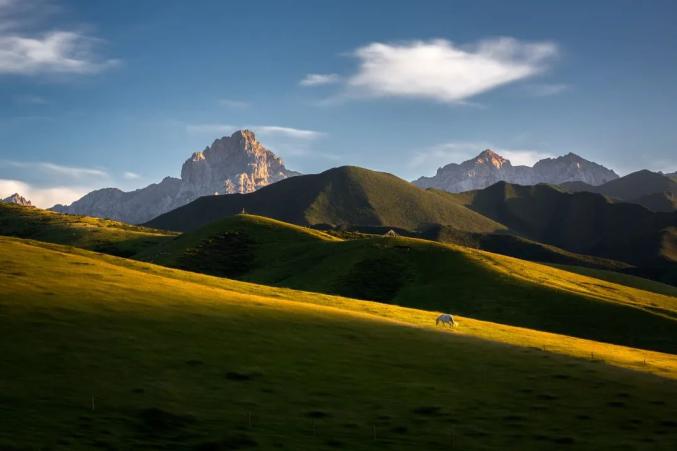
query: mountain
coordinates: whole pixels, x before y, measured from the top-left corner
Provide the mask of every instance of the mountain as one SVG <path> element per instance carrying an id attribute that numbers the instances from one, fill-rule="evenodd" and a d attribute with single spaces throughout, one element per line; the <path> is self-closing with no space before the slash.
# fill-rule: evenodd
<path id="1" fill-rule="evenodd" d="M 306 175 L 289 178 L 251 193 L 202 197 L 185 206 L 164 214 L 147 223 L 150 227 L 180 231 L 194 230 L 211 222 L 244 211 L 301 225 L 317 225 L 338 226 L 343 225 L 400 227 L 411 231 L 429 224 L 444 224 L 463 231 L 492 232 L 505 229 L 505 227 L 467 208 L 440 192 L 423 190 L 393 175 L 350 166 L 331 169 L 320 174 Z"/>
<path id="2" fill-rule="evenodd" d="M 499 181 L 505 181 L 522 185 L 531 185 L 541 183 L 559 184 L 571 181 L 580 181 L 593 185 L 598 185 L 619 177 L 614 172 L 596 163 L 584 159 L 572 153 L 554 159 L 549 158 L 538 161 L 533 167 L 523 166 L 513 166 L 510 161 L 487 148 L 476 157 L 460 164 L 452 163 L 438 169 L 436 175 L 432 177 L 422 177 L 412 183 L 422 188 L 435 188 L 450 192 L 460 192 L 485 188 Z"/>
<path id="3" fill-rule="evenodd" d="M 19 194 L 15 193 L 7 198 L 1 199 L 0 198 L 0 202 L 5 203 L 10 203 L 19 205 L 32 207 L 33 206 L 31 202 L 30 201 Z"/>
<path id="4" fill-rule="evenodd" d="M 640 274 L 675 284 L 677 280 L 677 212 L 652 212 L 638 205 L 627 203 L 613 203 L 600 194 L 586 192 L 568 193 L 549 185 L 523 186 L 500 182 L 484 189 L 460 194 L 446 194 L 477 212 L 506 226 L 512 231 L 532 240 L 553 245 L 572 252 L 608 258 L 639 266 Z"/>
<path id="5" fill-rule="evenodd" d="M 611 199 L 638 204 L 653 211 L 662 211 L 669 212 L 677 209 L 677 183 L 667 175 L 656 173 L 646 170 L 641 170 L 597 186 L 593 186 L 582 182 L 569 182 L 559 185 L 569 192 L 578 192 L 585 191 L 603 194 Z"/>
<path id="6" fill-rule="evenodd" d="M 57 205 L 51 209 L 59 212 L 109 218 L 136 224 L 145 222 L 161 214 L 186 204 L 202 196 L 218 194 L 249 193 L 267 185 L 299 174 L 287 169 L 281 159 L 257 141 L 254 132 L 247 130 L 242 130 L 216 140 L 202 152 L 195 152 L 183 163 L 180 179 L 167 177 L 160 182 L 131 192 L 124 192 L 116 188 L 107 188 L 91 192 L 69 206 Z"/>

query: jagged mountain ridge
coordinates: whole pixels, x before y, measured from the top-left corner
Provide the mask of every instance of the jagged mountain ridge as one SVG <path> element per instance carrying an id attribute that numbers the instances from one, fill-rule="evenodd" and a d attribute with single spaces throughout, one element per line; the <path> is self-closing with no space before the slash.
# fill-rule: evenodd
<path id="1" fill-rule="evenodd" d="M 3 199 L 0 198 L 0 202 L 16 204 L 19 205 L 32 207 L 33 206 L 30 200 L 27 199 L 21 195 L 17 193 L 14 193 L 14 194 Z"/>
<path id="2" fill-rule="evenodd" d="M 250 193 L 264 186 L 300 174 L 286 168 L 282 160 L 256 140 L 254 132 L 247 130 L 241 130 L 216 140 L 202 151 L 193 153 L 184 163 L 181 170 L 181 178 L 167 177 L 160 182 L 131 192 L 125 192 L 116 188 L 105 188 L 91 192 L 68 206 L 56 205 L 50 209 L 63 213 L 78 214 L 109 218 L 135 224 L 142 223 L 162 214 L 184 205 L 202 196 L 220 194 Z"/>
<path id="3" fill-rule="evenodd" d="M 436 175 L 432 177 L 421 177 L 412 183 L 422 188 L 435 188 L 450 192 L 460 192 L 486 188 L 497 182 L 502 181 L 524 185 L 532 185 L 540 183 L 558 184 L 575 181 L 580 181 L 592 185 L 599 185 L 619 177 L 615 172 L 572 153 L 555 158 L 547 158 L 539 161 L 532 167 L 519 165 L 514 167 L 511 162 L 490 149 L 486 149 L 477 156 L 460 164 L 452 163 L 438 169 Z"/>

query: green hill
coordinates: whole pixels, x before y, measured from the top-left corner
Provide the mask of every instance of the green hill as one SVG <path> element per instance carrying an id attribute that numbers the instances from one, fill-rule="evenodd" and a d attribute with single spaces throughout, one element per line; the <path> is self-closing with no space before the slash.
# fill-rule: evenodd
<path id="1" fill-rule="evenodd" d="M 645 170 L 641 170 L 613 180 L 599 186 L 593 186 L 580 182 L 570 182 L 560 185 L 569 192 L 579 192 L 584 191 L 602 194 L 612 199 L 639 204 L 652 211 L 658 211 L 671 212 L 677 209 L 677 182 L 666 175 Z"/>
<path id="2" fill-rule="evenodd" d="M 319 225 L 388 226 L 414 230 L 424 225 L 433 223 L 449 225 L 459 230 L 477 232 L 491 232 L 505 229 L 505 227 L 461 205 L 438 192 L 426 191 L 390 174 L 347 166 L 329 170 L 319 174 L 298 176 L 283 180 L 252 193 L 203 197 L 187 205 L 155 218 L 147 224 L 151 227 L 169 230 L 185 231 L 194 230 L 216 220 L 239 213 L 244 209 L 248 213 L 270 217 L 301 225 Z"/>
<path id="3" fill-rule="evenodd" d="M 140 254 L 138 258 L 162 265 L 265 284 L 373 300 L 429 310 L 449 311 L 474 318 L 622 344 L 671 352 L 677 351 L 677 337 L 674 332 L 677 319 L 677 298 L 638 290 L 512 258 L 456 246 L 409 238 L 373 236 L 360 239 L 344 240 L 316 231 L 257 216 L 239 215 L 214 223 Z"/>
<path id="4" fill-rule="evenodd" d="M 576 253 L 597 256 L 625 262 L 639 267 L 634 273 L 677 285 L 677 212 L 651 212 L 640 206 L 627 203 L 612 203 L 598 194 L 584 192 L 569 194 L 549 185 L 521 186 L 500 182 L 485 189 L 460 195 L 448 194 L 462 204 L 508 227 L 513 231 L 529 239 L 548 244 Z"/>
<path id="5" fill-rule="evenodd" d="M 617 271 L 631 270 L 635 267 L 627 263 L 605 258 L 575 253 L 550 245 L 531 240 L 512 233 L 482 233 L 462 232 L 444 225 L 431 225 L 423 230 L 417 235 L 422 238 L 465 246 L 536 262 L 573 265 Z"/>
<path id="6" fill-rule="evenodd" d="M 44 210 L 5 203 L 0 203 L 0 235 L 19 237 L 60 244 L 64 244 L 114 255 L 126 257 L 131 256 L 146 248 L 154 246 L 163 241 L 172 239 L 176 234 L 160 230 L 156 230 L 130 225 L 116 221 L 83 216 L 67 215 Z"/>
<path id="7" fill-rule="evenodd" d="M 459 327 L 452 331 L 434 327 L 435 313 L 213 278 L 60 246 L 0 237 L 0 353 L 1 357 L 0 449 L 169 449 L 180 450 L 249 449 L 315 450 L 322 449 L 372 450 L 505 449 L 536 450 L 547 448 L 671 450 L 677 438 L 674 400 L 677 395 L 677 359 L 673 356 L 461 318 Z"/>

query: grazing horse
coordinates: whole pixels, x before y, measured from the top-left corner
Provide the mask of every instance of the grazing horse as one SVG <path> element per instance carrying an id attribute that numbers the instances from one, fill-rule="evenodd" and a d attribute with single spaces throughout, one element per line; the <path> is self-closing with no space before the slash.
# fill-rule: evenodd
<path id="1" fill-rule="evenodd" d="M 437 317 L 436 321 L 436 325 L 438 325 L 441 321 L 442 325 L 446 324 L 450 326 L 451 327 L 456 327 L 457 323 L 454 320 L 453 316 L 450 314 L 442 314 Z"/>

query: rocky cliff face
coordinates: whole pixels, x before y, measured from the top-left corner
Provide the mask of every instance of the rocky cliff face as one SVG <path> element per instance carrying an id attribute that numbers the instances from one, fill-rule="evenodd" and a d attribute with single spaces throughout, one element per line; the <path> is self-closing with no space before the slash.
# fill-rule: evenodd
<path id="1" fill-rule="evenodd" d="M 0 199 L 1 202 L 8 203 L 18 204 L 19 205 L 32 207 L 33 206 L 30 200 L 27 199 L 17 193 L 14 194 L 4 199 Z"/>
<path id="2" fill-rule="evenodd" d="M 503 181 L 523 185 L 531 185 L 539 183 L 557 184 L 574 181 L 580 181 L 593 185 L 598 185 L 619 177 L 614 172 L 602 166 L 584 159 L 572 153 L 557 158 L 540 160 L 533 167 L 523 166 L 512 166 L 509 160 L 502 157 L 491 150 L 487 149 L 482 152 L 476 157 L 460 164 L 452 163 L 438 169 L 436 175 L 432 177 L 421 177 L 412 183 L 422 188 L 436 188 L 451 192 L 460 192 L 485 188 L 499 181 Z"/>
<path id="3" fill-rule="evenodd" d="M 287 169 L 281 159 L 258 142 L 253 132 L 245 130 L 235 132 L 232 136 L 218 139 L 210 146 L 199 152 L 195 152 L 182 166 L 180 179 L 168 177 L 156 184 L 131 192 L 124 192 L 115 188 L 109 188 L 93 191 L 69 206 L 57 205 L 51 209 L 64 213 L 79 214 L 109 218 L 131 223 L 143 223 L 161 214 L 186 204 L 202 196 L 218 194 L 249 193 L 274 182 L 299 174 Z"/>

